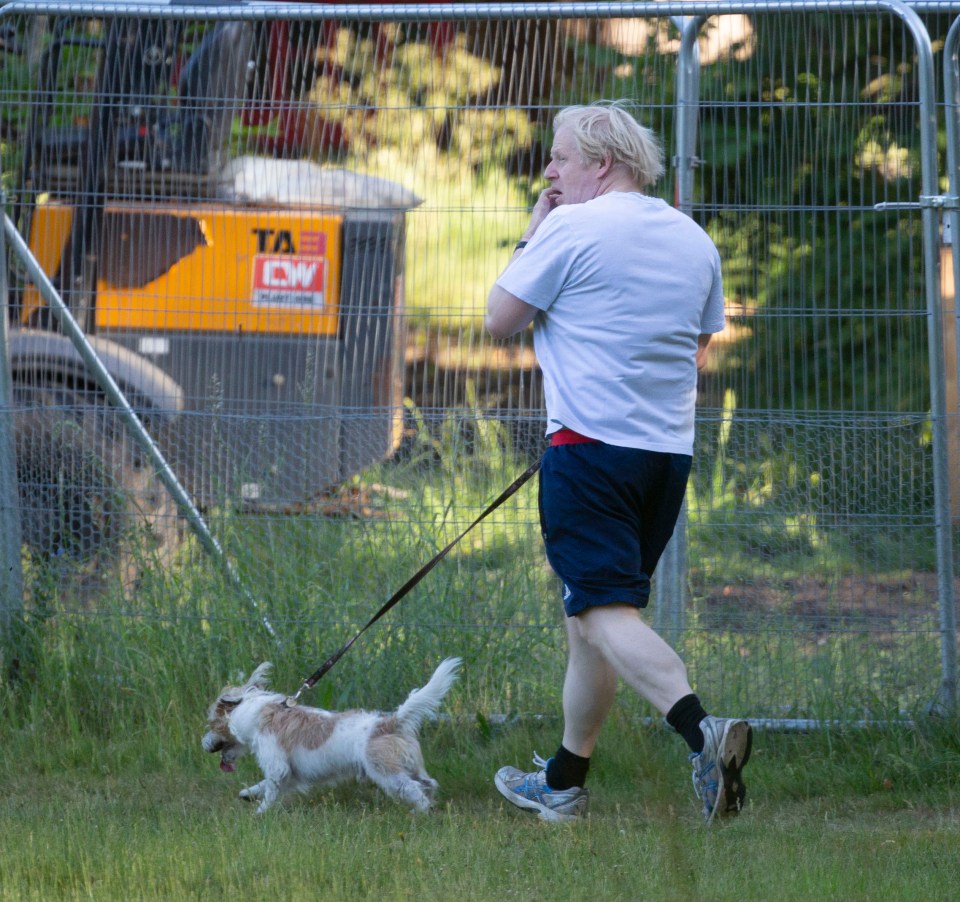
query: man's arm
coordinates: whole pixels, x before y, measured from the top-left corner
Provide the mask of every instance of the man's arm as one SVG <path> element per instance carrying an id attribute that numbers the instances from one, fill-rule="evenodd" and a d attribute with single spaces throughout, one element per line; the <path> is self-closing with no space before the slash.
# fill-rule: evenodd
<path id="1" fill-rule="evenodd" d="M 495 339 L 505 339 L 525 329 L 533 320 L 538 312 L 537 308 L 521 300 L 495 284 L 489 294 L 485 324 L 486 330 Z"/>
<path id="2" fill-rule="evenodd" d="M 696 355 L 696 364 L 698 369 L 703 369 L 706 364 L 708 355 L 708 346 L 712 338 L 712 334 L 700 334 L 698 337 L 698 347 Z"/>
<path id="3" fill-rule="evenodd" d="M 485 320 L 485 326 L 489 334 L 496 339 L 505 339 L 525 329 L 536 316 L 538 309 L 528 304 L 494 284 L 488 297 L 487 314 Z M 530 223 L 522 236 L 523 245 L 531 239 L 543 221 L 555 207 L 558 194 L 554 187 L 547 187 L 540 195 L 532 211 Z M 522 247 L 517 247 L 507 268 L 522 254 Z"/>

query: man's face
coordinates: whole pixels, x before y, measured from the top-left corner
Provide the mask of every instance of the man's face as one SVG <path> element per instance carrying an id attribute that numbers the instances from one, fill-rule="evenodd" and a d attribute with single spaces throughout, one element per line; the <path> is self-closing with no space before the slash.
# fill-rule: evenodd
<path id="1" fill-rule="evenodd" d="M 565 205 L 581 203 L 594 198 L 598 195 L 600 187 L 600 162 L 583 162 L 570 128 L 562 125 L 556 132 L 551 150 L 551 159 L 544 172 L 545 177 L 551 182 L 551 190 L 556 205 Z"/>

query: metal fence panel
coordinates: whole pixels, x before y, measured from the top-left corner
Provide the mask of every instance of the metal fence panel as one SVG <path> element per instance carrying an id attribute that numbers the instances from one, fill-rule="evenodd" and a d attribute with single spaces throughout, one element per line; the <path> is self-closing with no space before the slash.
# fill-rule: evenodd
<path id="1" fill-rule="evenodd" d="M 186 8 L 65 4 L 8 9 L 0 19 L 0 169 L 8 214 L 156 442 L 161 457 L 145 455 L 62 334 L 21 261 L 11 263 L 10 340 L 26 609 L 55 609 L 62 617 L 161 618 L 175 622 L 270 624 L 296 650 L 333 649 L 543 449 L 542 388 L 528 336 L 496 345 L 481 332 L 486 295 L 522 228 L 543 180 L 553 114 L 565 104 L 629 97 L 641 119 L 662 135 L 673 168 L 658 189 L 709 230 L 723 256 L 729 323 L 701 385 L 698 441 L 680 555 L 659 573 L 657 624 L 669 630 L 709 703 L 765 717 L 857 720 L 918 711 L 944 683 L 943 603 L 953 604 L 940 537 L 938 362 L 930 331 L 928 178 L 922 134 L 936 112 L 923 96 L 924 48 L 901 9 L 862 4 L 689 7 L 690 19 L 634 4 L 456 6 L 292 5 Z M 556 707 L 563 645 L 557 589 L 540 550 L 535 495 L 529 488 L 482 525 L 368 640 L 366 661 L 343 661 L 352 680 L 372 679 L 374 658 L 400 679 L 440 653 L 477 659 L 507 711 L 543 711 Z M 203 551 L 221 550 L 246 591 L 217 592 Z M 164 460 L 196 506 L 195 517 L 171 495 Z M 944 38 L 950 20 L 940 12 L 924 20 L 934 38 Z"/>

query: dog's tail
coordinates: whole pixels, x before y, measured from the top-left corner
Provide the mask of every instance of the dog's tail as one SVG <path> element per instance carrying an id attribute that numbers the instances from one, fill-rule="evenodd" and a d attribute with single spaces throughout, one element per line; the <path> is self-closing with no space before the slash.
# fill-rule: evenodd
<path id="1" fill-rule="evenodd" d="M 435 714 L 440 704 L 456 679 L 462 662 L 461 658 L 448 658 L 441 662 L 428 683 L 424 687 L 413 690 L 397 710 L 396 717 L 400 724 L 402 731 L 411 734 L 416 734 L 425 719 Z"/>

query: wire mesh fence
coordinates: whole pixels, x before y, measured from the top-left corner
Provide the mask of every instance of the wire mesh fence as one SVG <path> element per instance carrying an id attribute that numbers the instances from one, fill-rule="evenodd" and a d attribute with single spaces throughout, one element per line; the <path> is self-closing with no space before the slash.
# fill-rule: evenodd
<path id="1" fill-rule="evenodd" d="M 19 254 L 9 255 L 8 340 L 25 611 L 66 621 L 196 623 L 212 644 L 268 623 L 295 665 L 332 651 L 543 450 L 542 388 L 529 336 L 494 344 L 481 330 L 487 293 L 526 223 L 549 153 L 552 117 L 563 105 L 624 97 L 664 141 L 671 173 L 656 190 L 688 211 L 712 235 L 723 257 L 728 323 L 700 385 L 699 429 L 677 570 L 660 572 L 654 618 L 679 648 L 710 702 L 764 717 L 856 720 L 917 712 L 946 682 L 942 606 L 954 580 L 937 551 L 936 431 L 946 428 L 930 390 L 945 380 L 932 345 L 924 215 L 924 120 L 943 118 L 924 95 L 917 29 L 899 7 L 755 5 L 656 15 L 641 4 L 458 5 L 402 7 L 268 4 L 187 10 L 60 3 L 55 10 L 9 8 L 0 19 L 0 174 L 10 223 L 51 282 L 45 293 Z M 556 708 L 564 645 L 558 589 L 540 548 L 535 490 L 529 487 L 478 527 L 342 667 L 350 681 L 406 681 L 439 655 L 462 654 L 476 664 L 475 687 L 496 710 L 538 712 Z M 153 456 L 76 351 L 65 316 L 87 336 L 160 453 Z M 940 8 L 922 18 L 932 43 L 942 41 L 953 18 Z M 225 560 L 243 591 L 220 585 Z M 177 485 L 196 507 L 178 505 Z"/>

